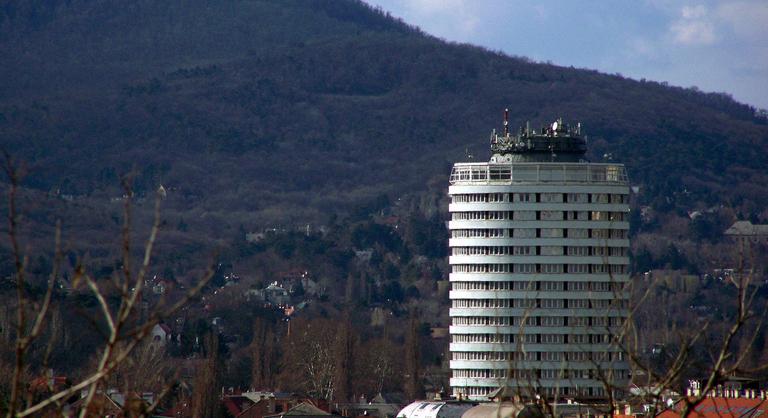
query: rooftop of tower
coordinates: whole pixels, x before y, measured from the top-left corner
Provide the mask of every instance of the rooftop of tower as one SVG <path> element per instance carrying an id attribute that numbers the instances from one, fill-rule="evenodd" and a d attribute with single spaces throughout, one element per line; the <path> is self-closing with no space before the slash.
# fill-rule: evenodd
<path id="1" fill-rule="evenodd" d="M 586 150 L 586 139 L 581 136 L 581 123 L 577 124 L 575 128 L 563 122 L 562 118 L 555 121 L 549 126 L 544 126 L 538 131 L 531 129 L 527 122 L 525 128 L 521 127 L 516 135 L 512 135 L 508 128 L 508 112 L 505 108 L 504 117 L 504 131 L 500 134 L 494 130 L 491 135 L 490 144 L 492 153 L 491 162 L 578 162 L 582 160 Z"/>

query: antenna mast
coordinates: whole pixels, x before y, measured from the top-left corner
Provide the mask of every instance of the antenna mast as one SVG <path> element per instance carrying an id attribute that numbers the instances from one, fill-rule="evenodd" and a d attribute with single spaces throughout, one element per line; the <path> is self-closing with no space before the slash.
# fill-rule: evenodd
<path id="1" fill-rule="evenodd" d="M 509 134 L 508 121 L 508 115 L 509 113 L 508 108 L 505 108 L 503 117 L 504 135 L 506 138 Z"/>

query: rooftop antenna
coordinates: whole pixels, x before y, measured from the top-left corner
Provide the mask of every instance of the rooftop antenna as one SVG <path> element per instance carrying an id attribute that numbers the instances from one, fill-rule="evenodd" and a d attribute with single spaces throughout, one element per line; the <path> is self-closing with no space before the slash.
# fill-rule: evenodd
<path id="1" fill-rule="evenodd" d="M 465 152 L 467 160 L 470 161 L 473 159 L 473 155 L 469 152 L 468 148 L 465 148 Z"/>
<path id="2" fill-rule="evenodd" d="M 508 121 L 508 117 L 509 113 L 508 108 L 505 108 L 503 116 L 504 134 L 505 137 L 509 136 Z"/>

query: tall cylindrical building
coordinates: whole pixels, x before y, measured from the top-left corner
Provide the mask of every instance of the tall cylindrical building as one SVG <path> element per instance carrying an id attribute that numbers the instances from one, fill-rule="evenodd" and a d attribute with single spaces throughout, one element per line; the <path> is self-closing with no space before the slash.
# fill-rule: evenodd
<path id="1" fill-rule="evenodd" d="M 491 139 L 492 156 L 489 163 L 455 163 L 450 178 L 450 248 L 451 386 L 454 395 L 481 400 L 498 387 L 505 385 L 517 389 L 523 397 L 554 396 L 581 398 L 606 398 L 606 388 L 623 389 L 627 386 L 629 367 L 617 343 L 622 323 L 627 318 L 628 246 L 629 188 L 624 165 L 615 163 L 590 163 L 583 159 L 587 147 L 578 127 L 572 128 L 558 121 L 538 132 L 526 128 L 516 135 L 500 134 L 493 133 Z"/>

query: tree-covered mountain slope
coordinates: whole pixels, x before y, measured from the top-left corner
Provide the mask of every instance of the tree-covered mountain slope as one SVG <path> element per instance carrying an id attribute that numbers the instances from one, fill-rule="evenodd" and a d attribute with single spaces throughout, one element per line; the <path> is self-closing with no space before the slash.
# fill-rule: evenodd
<path id="1" fill-rule="evenodd" d="M 330 212 L 348 210 L 381 194 L 398 195 L 445 189 L 451 162 L 464 159 L 467 151 L 482 160 L 488 156 L 487 133 L 500 124 L 501 109 L 509 108 L 513 126 L 529 120 L 536 126 L 560 117 L 582 123 L 589 137 L 590 157 L 596 160 L 607 154 L 628 165 L 632 183 L 642 187 L 641 202 L 662 211 L 699 209 L 723 203 L 749 215 L 768 205 L 768 124 L 749 107 L 720 94 L 712 94 L 587 70 L 540 64 L 470 46 L 444 43 L 355 0 L 166 1 L 134 0 L 40 0 L 4 2 L 0 11 L 0 146 L 31 164 L 25 184 L 36 189 L 97 201 L 120 195 L 118 176 L 134 168 L 136 190 L 141 194 L 161 183 L 177 196 L 174 206 L 222 225 L 254 227 L 272 222 L 324 222 Z"/>

